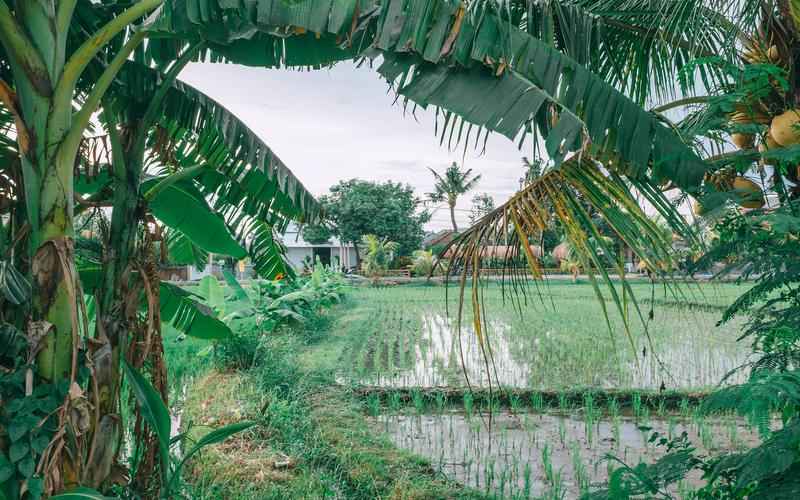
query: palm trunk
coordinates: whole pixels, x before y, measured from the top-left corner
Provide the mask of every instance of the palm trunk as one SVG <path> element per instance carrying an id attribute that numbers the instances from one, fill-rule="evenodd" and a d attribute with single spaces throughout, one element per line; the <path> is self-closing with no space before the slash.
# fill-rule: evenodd
<path id="1" fill-rule="evenodd" d="M 458 233 L 458 229 L 455 218 L 455 201 L 448 202 L 449 208 L 451 221 L 454 233 Z"/>

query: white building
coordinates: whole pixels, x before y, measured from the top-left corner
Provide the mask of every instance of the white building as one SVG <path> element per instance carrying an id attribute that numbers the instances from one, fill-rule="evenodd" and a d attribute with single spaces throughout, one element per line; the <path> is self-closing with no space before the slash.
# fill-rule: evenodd
<path id="1" fill-rule="evenodd" d="M 357 264 L 356 251 L 352 243 L 343 244 L 335 237 L 331 237 L 329 241 L 321 244 L 313 244 L 303 240 L 302 229 L 296 224 L 291 222 L 282 238 L 283 243 L 287 250 L 286 255 L 288 260 L 296 270 L 303 270 L 304 262 L 316 262 L 317 256 L 324 265 L 332 265 L 339 268 L 355 268 Z"/>

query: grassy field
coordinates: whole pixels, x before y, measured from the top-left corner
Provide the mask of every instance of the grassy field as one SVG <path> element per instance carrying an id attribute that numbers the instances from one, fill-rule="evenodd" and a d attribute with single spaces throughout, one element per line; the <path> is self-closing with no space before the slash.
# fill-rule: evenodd
<path id="1" fill-rule="evenodd" d="M 722 307 L 744 290 L 736 285 L 704 285 L 685 291 L 682 301 L 644 282 L 634 286 L 645 318 L 653 305 L 653 316 L 646 326 L 633 320 L 632 348 L 616 312 L 610 311 L 610 333 L 602 309 L 588 284 L 551 283 L 542 302 L 533 290 L 521 312 L 494 283 L 484 291 L 489 326 L 488 345 L 495 361 L 488 369 L 475 336 L 466 324 L 459 335 L 450 313 L 457 304 L 452 294 L 446 303 L 442 286 L 349 287 L 346 301 L 318 321 L 258 339 L 241 339 L 225 347 L 191 339 L 179 341 L 171 331 L 165 332 L 173 384 L 174 411 L 181 414 L 182 427 L 201 434 L 206 427 L 248 418 L 262 423 L 226 444 L 205 452 L 192 464 L 192 498 L 379 498 L 416 499 L 439 498 L 575 498 L 593 482 L 604 480 L 617 464 L 601 460 L 607 452 L 633 463 L 659 458 L 664 450 L 648 443 L 649 431 L 639 430 L 642 425 L 673 439 L 684 431 L 702 450 L 734 450 L 753 442 L 769 422 L 750 422 L 728 416 L 706 416 L 697 411 L 695 391 L 709 390 L 731 368 L 744 361 L 748 348 L 735 342 L 739 324 L 716 326 Z M 254 352 L 252 366 L 227 369 L 237 350 Z M 475 389 L 499 384 L 511 390 L 490 394 L 466 391 L 466 377 Z M 690 488 L 699 478 L 691 478 L 679 488 Z"/>
<path id="2" fill-rule="evenodd" d="M 348 343 L 338 360 L 340 381 L 350 384 L 401 387 L 464 387 L 468 382 L 474 386 L 498 385 L 510 387 L 559 390 L 577 387 L 700 390 L 713 386 L 730 370 L 745 361 L 747 348 L 735 341 L 740 326 L 736 321 L 717 328 L 722 306 L 728 303 L 743 290 L 735 285 L 708 285 L 685 287 L 680 297 L 643 283 L 633 285 L 645 322 L 640 321 L 632 305 L 629 310 L 631 328 L 629 337 L 613 303 L 606 300 L 610 329 L 601 304 L 588 284 L 561 282 L 549 283 L 541 296 L 530 289 L 526 304 L 517 304 L 496 284 L 489 284 L 484 293 L 488 329 L 487 341 L 482 347 L 473 332 L 471 311 L 467 308 L 460 333 L 453 316 L 458 306 L 453 288 L 446 303 L 444 287 L 414 286 L 354 289 L 351 294 L 357 318 L 349 327 Z M 491 360 L 487 367 L 484 354 Z M 647 320 L 652 305 L 652 319 Z"/>

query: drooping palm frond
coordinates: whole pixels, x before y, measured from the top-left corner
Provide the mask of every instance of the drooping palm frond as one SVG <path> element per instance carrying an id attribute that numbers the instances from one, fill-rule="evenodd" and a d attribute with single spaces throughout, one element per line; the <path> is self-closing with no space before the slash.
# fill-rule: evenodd
<path id="1" fill-rule="evenodd" d="M 456 278 L 460 285 L 460 297 L 463 302 L 466 289 L 471 289 L 470 300 L 473 307 L 473 329 L 481 339 L 486 324 L 481 295 L 483 254 L 488 246 L 504 245 L 507 254 L 500 257 L 504 287 L 508 281 L 517 295 L 525 296 L 528 285 L 527 273 L 538 279 L 544 278 L 544 270 L 531 249 L 531 244 L 555 219 L 561 223 L 575 258 L 588 277 L 602 306 L 606 312 L 606 299 L 602 290 L 607 290 L 610 300 L 622 317 L 626 332 L 633 347 L 634 340 L 629 331 L 630 322 L 626 301 L 629 296 L 639 319 L 647 322 L 624 276 L 625 270 L 608 238 L 611 234 L 600 234 L 586 206 L 592 206 L 606 222 L 616 236 L 636 253 L 640 259 L 650 264 L 654 272 L 663 273 L 677 266 L 670 239 L 643 210 L 631 189 L 646 200 L 679 232 L 692 234 L 683 219 L 676 216 L 661 192 L 648 181 L 626 181 L 612 168 L 588 157 L 575 155 L 535 180 L 504 204 L 485 216 L 451 243 L 445 252 L 450 257 L 446 269 L 447 281 Z M 612 274 L 622 278 L 618 284 L 612 283 Z"/>

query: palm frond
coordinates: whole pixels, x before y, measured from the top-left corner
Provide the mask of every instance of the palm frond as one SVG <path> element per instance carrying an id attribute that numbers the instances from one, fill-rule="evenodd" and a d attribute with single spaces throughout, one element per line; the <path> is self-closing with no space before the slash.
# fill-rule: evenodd
<path id="1" fill-rule="evenodd" d="M 501 259 L 503 287 L 510 285 L 515 294 L 525 298 L 528 288 L 528 272 L 536 279 L 544 278 L 544 270 L 530 248 L 531 243 L 556 219 L 561 223 L 576 260 L 585 271 L 602 306 L 611 332 L 611 325 L 606 308 L 605 290 L 622 318 L 630 344 L 636 349 L 630 329 L 627 300 L 629 296 L 639 320 L 646 324 L 646 320 L 626 280 L 624 266 L 615 256 L 618 249 L 612 248 L 606 235 L 600 234 L 586 207 L 592 206 L 607 223 L 617 237 L 634 251 L 640 259 L 650 264 L 653 271 L 661 274 L 678 266 L 671 245 L 671 240 L 643 210 L 631 189 L 665 214 L 670 228 L 683 234 L 693 234 L 684 221 L 671 213 L 668 202 L 660 191 L 647 181 L 627 182 L 610 167 L 586 156 L 575 155 L 561 164 L 559 168 L 549 170 L 453 241 L 443 252 L 450 257 L 446 270 L 446 279 L 458 278 L 462 301 L 467 287 L 472 290 L 474 330 L 481 337 L 483 312 L 479 289 L 482 285 L 482 254 L 487 246 L 503 245 L 509 250 Z M 621 277 L 616 285 L 612 280 L 613 273 Z M 520 263 L 527 267 L 527 272 L 520 267 Z"/>

